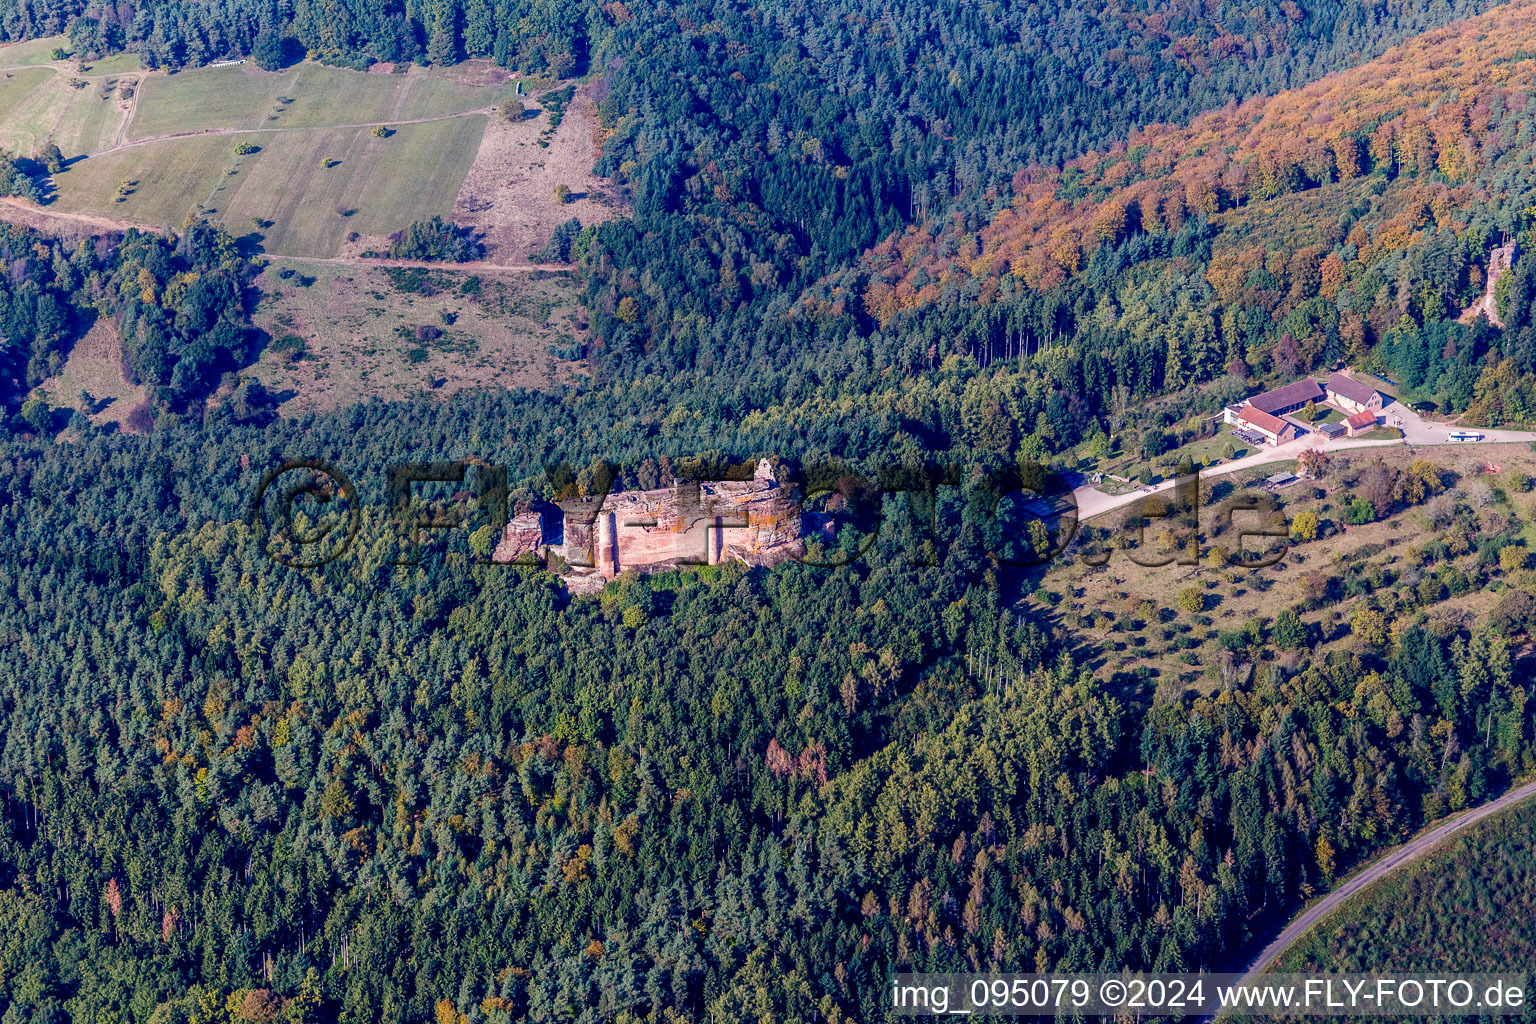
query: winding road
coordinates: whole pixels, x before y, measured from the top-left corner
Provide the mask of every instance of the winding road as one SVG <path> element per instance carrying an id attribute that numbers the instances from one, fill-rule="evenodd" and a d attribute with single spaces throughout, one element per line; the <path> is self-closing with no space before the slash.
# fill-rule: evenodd
<path id="1" fill-rule="evenodd" d="M 1536 780 L 1511 789 L 1499 797 L 1432 828 L 1395 848 L 1299 914 L 1245 968 L 1242 984 L 1254 983 L 1286 949 L 1301 938 L 1314 926 L 1340 908 L 1345 901 L 1397 869 L 1430 853 L 1447 839 L 1490 816 L 1536 796 Z"/>
<path id="2" fill-rule="evenodd" d="M 1327 453 L 1367 448 L 1402 445 L 1403 441 L 1398 439 L 1369 441 L 1349 439 L 1331 441 L 1312 435 L 1274 447 L 1266 447 L 1252 455 L 1200 469 L 1201 480 L 1221 476 L 1297 458 L 1305 450 L 1315 448 Z M 1077 503 L 1079 520 L 1083 522 L 1131 504 L 1147 496 L 1172 489 L 1177 484 L 1177 478 L 1170 478 L 1152 486 L 1140 488 L 1122 495 L 1110 495 L 1089 484 L 1075 488 L 1073 493 Z"/>

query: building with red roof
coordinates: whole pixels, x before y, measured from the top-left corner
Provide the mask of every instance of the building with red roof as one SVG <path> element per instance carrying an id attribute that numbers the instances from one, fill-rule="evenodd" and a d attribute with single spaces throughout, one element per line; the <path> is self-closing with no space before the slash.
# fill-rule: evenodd
<path id="1" fill-rule="evenodd" d="M 1298 428 L 1295 424 L 1257 408 L 1250 403 L 1242 408 L 1237 417 L 1238 426 L 1262 435 L 1267 443 L 1273 445 L 1282 444 L 1298 436 Z"/>
<path id="2" fill-rule="evenodd" d="M 1345 428 L 1349 436 L 1353 437 L 1376 428 L 1377 422 L 1376 412 L 1370 409 L 1366 409 L 1348 416 L 1344 421 Z"/>
<path id="3" fill-rule="evenodd" d="M 1347 413 L 1359 413 L 1368 410 L 1375 412 L 1381 410 L 1385 403 L 1384 397 L 1380 392 L 1342 372 L 1334 372 L 1326 386 L 1328 401 Z"/>

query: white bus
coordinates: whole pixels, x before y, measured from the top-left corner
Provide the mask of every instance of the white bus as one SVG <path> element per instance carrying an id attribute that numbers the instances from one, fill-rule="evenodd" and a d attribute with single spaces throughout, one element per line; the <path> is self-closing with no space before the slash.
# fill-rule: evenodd
<path id="1" fill-rule="evenodd" d="M 1463 430 L 1457 430 L 1449 434 L 1449 440 L 1455 442 L 1460 442 L 1481 441 L 1484 435 L 1478 432 Z"/>

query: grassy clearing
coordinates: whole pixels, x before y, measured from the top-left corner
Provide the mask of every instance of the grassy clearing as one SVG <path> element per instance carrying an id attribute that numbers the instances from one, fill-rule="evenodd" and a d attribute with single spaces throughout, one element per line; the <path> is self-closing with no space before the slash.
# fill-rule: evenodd
<path id="1" fill-rule="evenodd" d="M 600 132 L 595 109 L 588 96 L 577 90 L 554 133 L 549 133 L 547 116 L 527 117 L 513 124 L 494 116 L 486 128 L 477 157 L 460 191 L 454 220 L 474 227 L 482 234 L 497 261 L 520 262 L 546 246 L 557 225 L 575 216 L 584 226 L 603 223 L 619 213 L 619 203 L 605 182 L 591 175 L 597 154 L 593 142 Z M 555 188 L 562 184 L 570 188 L 570 202 L 562 204 L 553 198 Z"/>
<path id="2" fill-rule="evenodd" d="M 108 75 L 141 74 L 145 71 L 141 59 L 134 53 L 121 53 L 107 56 L 97 61 L 86 64 L 82 70 L 85 75 L 93 77 Z"/>
<path id="3" fill-rule="evenodd" d="M 195 212 L 223 225 L 234 235 L 275 256 L 334 257 L 372 243 L 418 218 L 452 214 L 462 185 L 481 151 L 490 108 L 517 90 L 498 69 L 456 81 L 414 68 L 407 74 L 366 74 L 307 64 L 273 75 L 245 65 L 175 74 L 139 74 L 132 123 L 109 75 L 89 79 L 83 89 L 70 88 L 73 65 L 27 66 L 0 80 L 0 127 L 30 142 L 34 134 L 70 129 L 77 144 L 59 143 L 68 156 L 90 151 L 55 177 L 54 211 L 178 229 Z M 396 288 L 387 273 L 374 268 L 275 261 L 256 282 L 263 295 L 255 322 L 274 339 L 291 339 L 264 354 L 252 371 L 284 401 L 284 412 L 332 408 L 369 397 L 402 398 L 428 389 L 444 394 L 474 386 L 545 387 L 581 370 L 553 354 L 579 351 L 583 335 L 573 289 L 566 279 L 484 280 L 478 293 L 457 291 L 466 274 L 434 274 L 438 292 Z M 143 398 L 120 378 L 114 346 L 98 340 L 77 346 L 61 374 L 44 386 L 54 404 L 74 407 L 84 389 L 101 401 L 97 420 L 117 419 Z M 553 206 L 548 183 L 538 185 L 537 201 Z M 386 124 L 393 130 L 381 138 L 362 125 Z M 45 57 L 51 47 L 30 49 L 23 58 Z M 300 339 L 307 355 L 295 360 L 293 339 Z M 540 130 L 532 117 L 525 130 Z"/>
<path id="4" fill-rule="evenodd" d="M 55 36 L 0 45 L 0 68 L 12 68 L 44 65 L 52 62 L 51 54 L 54 49 L 61 47 L 69 49 L 67 36 Z"/>
<path id="5" fill-rule="evenodd" d="M 111 422 L 120 424 L 131 409 L 145 400 L 146 392 L 142 386 L 132 386 L 123 379 L 120 366 L 121 344 L 115 328 L 110 321 L 103 320 L 97 322 L 85 336 L 76 341 L 61 372 L 43 383 L 39 388 L 52 406 L 72 408 L 78 406 L 80 393 L 86 390 L 95 401 L 95 410 L 90 419 L 99 425 Z"/>
<path id="6" fill-rule="evenodd" d="M 58 210 L 177 228 L 190 213 L 201 212 L 274 254 L 336 256 L 352 234 L 380 237 L 431 214 L 450 215 L 481 144 L 489 116 L 481 113 L 517 91 L 510 81 L 476 85 L 416 69 L 405 75 L 368 74 L 304 63 L 280 73 L 264 73 L 251 64 L 139 77 L 135 112 L 125 129 L 114 77 L 93 79 L 78 91 L 51 68 L 27 69 L 0 84 L 0 145 L 8 129 L 31 150 L 34 141 L 54 132 L 67 156 L 90 153 L 55 178 Z M 368 125 L 382 123 L 393 129 L 385 138 L 375 137 Z M 412 118 L 448 118 L 411 124 Z M 112 145 L 121 132 L 130 143 Z M 256 152 L 236 154 L 245 145 Z"/>
<path id="7" fill-rule="evenodd" d="M 37 97 L 47 92 L 50 84 L 59 76 L 49 68 L 32 68 L 5 74 L 4 80 L 0 80 L 0 145 L 11 151 L 30 155 L 35 152 L 42 123 L 34 114 Z"/>
<path id="8" fill-rule="evenodd" d="M 1215 466 L 1251 453 L 1252 446 L 1235 438 L 1224 429 L 1212 437 L 1196 439 L 1163 455 L 1162 462 L 1176 465 L 1186 459 L 1198 466 Z"/>
<path id="9" fill-rule="evenodd" d="M 577 324 L 573 289 L 567 278 L 478 280 L 478 292 L 462 291 L 467 275 L 446 273 L 408 275 L 411 280 L 431 282 L 430 293 L 402 290 L 383 269 L 273 261 L 256 281 L 264 296 L 255 313 L 255 322 L 274 340 L 252 372 L 274 393 L 282 397 L 284 414 L 330 409 L 372 397 L 399 399 L 431 389 L 443 395 L 473 387 L 546 387 L 579 371 L 552 356 L 549 349 L 569 346 L 583 335 Z M 302 338 L 307 355 L 296 362 L 283 353 L 289 337 Z"/>
<path id="10" fill-rule="evenodd" d="M 126 148 L 83 160 L 55 178 L 58 208 L 177 227 L 194 208 L 212 209 L 211 217 L 239 237 L 258 231 L 263 248 L 277 254 L 336 255 L 349 232 L 384 235 L 428 214 L 450 214 L 460 185 L 473 159 L 487 119 L 479 115 L 444 121 L 402 126 L 387 139 L 374 138 L 368 129 L 327 129 L 174 139 Z M 138 182 L 125 201 L 114 201 L 122 182 Z M 254 154 L 235 156 L 238 141 L 260 147 Z M 273 222 L 269 227 L 255 229 L 252 218 Z M 341 162 L 329 169 L 320 166 L 327 157 Z"/>
<path id="11" fill-rule="evenodd" d="M 74 71 L 76 67 L 73 50 L 66 35 L 59 35 L 0 45 L 0 69 L 35 67 L 49 65 L 64 70 Z M 122 53 L 108 56 L 94 62 L 86 63 L 80 70 L 84 76 L 115 75 L 142 71 L 142 63 L 136 54 Z M 65 61 L 55 61 L 51 54 L 58 48 L 72 53 Z"/>
<path id="12" fill-rule="evenodd" d="M 52 60 L 55 48 L 71 49 L 65 36 L 57 36 L 0 46 L 0 147 L 31 156 L 48 140 L 56 142 L 67 157 L 98 151 L 113 144 L 128 114 L 128 104 L 117 95 L 120 86 L 143 77 L 142 65 L 136 55 L 120 53 L 93 63 L 79 64 L 74 59 Z"/>
<path id="13" fill-rule="evenodd" d="M 416 69 L 405 75 L 366 74 L 307 62 L 281 72 L 265 73 L 251 64 L 195 70 L 149 77 L 127 137 L 132 140 L 207 130 L 318 127 L 335 125 L 384 123 L 486 110 L 515 94 L 515 84 L 478 87 L 459 83 Z"/>

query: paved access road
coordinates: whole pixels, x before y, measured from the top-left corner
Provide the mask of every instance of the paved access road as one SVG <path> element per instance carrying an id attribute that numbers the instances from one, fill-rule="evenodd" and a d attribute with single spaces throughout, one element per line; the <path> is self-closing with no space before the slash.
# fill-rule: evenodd
<path id="1" fill-rule="evenodd" d="M 1452 442 L 1448 436 L 1456 427 L 1438 423 L 1427 423 L 1419 415 L 1400 403 L 1391 402 L 1383 414 L 1386 426 L 1399 426 L 1405 436 L 1400 440 L 1364 440 L 1342 437 L 1332 441 L 1313 433 L 1275 447 L 1265 447 L 1251 455 L 1201 470 L 1201 478 L 1215 477 L 1297 458 L 1304 450 L 1317 449 L 1326 454 L 1375 447 L 1406 445 L 1415 447 L 1444 446 L 1467 448 L 1491 444 L 1536 442 L 1536 432 L 1471 428 L 1484 435 L 1480 442 Z M 1172 479 L 1122 495 L 1108 495 L 1090 483 L 1074 488 L 1080 523 L 1131 504 L 1151 494 L 1171 489 L 1177 481 Z"/>
<path id="2" fill-rule="evenodd" d="M 1501 429 L 1465 428 L 1484 435 L 1482 442 L 1456 442 L 1449 440 L 1449 434 L 1459 428 L 1442 423 L 1426 423 L 1416 412 L 1401 403 L 1393 402 L 1387 406 L 1382 415 L 1387 426 L 1399 426 L 1404 431 L 1404 439 L 1408 444 L 1416 446 L 1485 444 L 1492 443 L 1525 442 L 1536 440 L 1536 433 Z"/>
<path id="3" fill-rule="evenodd" d="M 1265 447 L 1251 455 L 1200 470 L 1202 479 L 1225 475 L 1297 458 L 1304 450 L 1317 449 L 1327 453 L 1366 448 L 1403 445 L 1403 440 L 1362 440 L 1343 438 L 1331 441 L 1314 434 L 1279 446 Z M 1171 489 L 1176 483 L 1175 477 L 1158 484 L 1122 495 L 1107 495 L 1091 484 L 1076 488 L 1074 494 L 1078 504 L 1080 522 L 1133 503 L 1149 495 Z M 1531 440 L 1536 440 L 1536 432 L 1527 436 Z"/>
<path id="4" fill-rule="evenodd" d="M 1449 838 L 1491 815 L 1507 809 L 1536 796 L 1536 782 L 1530 782 L 1506 792 L 1501 796 L 1421 834 L 1396 848 L 1295 917 L 1281 932 L 1246 968 L 1243 983 L 1253 982 L 1289 947 L 1319 922 L 1337 910 L 1346 900 L 1398 868 L 1423 857 Z"/>

